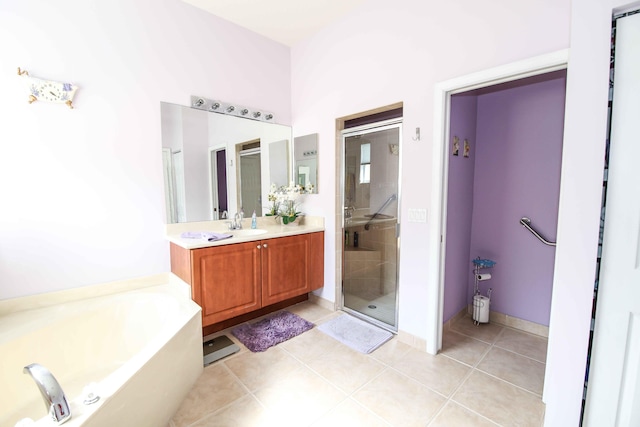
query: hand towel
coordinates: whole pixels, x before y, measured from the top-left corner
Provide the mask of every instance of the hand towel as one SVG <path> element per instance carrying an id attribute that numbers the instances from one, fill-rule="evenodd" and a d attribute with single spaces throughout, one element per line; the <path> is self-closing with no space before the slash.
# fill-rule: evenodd
<path id="1" fill-rule="evenodd" d="M 221 240 L 232 237 L 232 234 L 226 234 L 204 231 L 189 231 L 187 232 L 183 232 L 180 236 L 181 238 L 198 239 L 204 239 L 210 241 L 216 241 Z"/>

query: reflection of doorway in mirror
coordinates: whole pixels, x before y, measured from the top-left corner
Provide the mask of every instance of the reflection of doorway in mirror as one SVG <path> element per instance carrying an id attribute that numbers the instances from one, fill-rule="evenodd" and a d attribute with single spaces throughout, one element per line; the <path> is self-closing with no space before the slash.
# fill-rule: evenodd
<path id="1" fill-rule="evenodd" d="M 310 167 L 306 166 L 299 166 L 297 176 L 298 174 L 298 180 L 297 184 L 302 186 L 306 188 L 310 182 Z"/>
<path id="2" fill-rule="evenodd" d="M 168 223 L 186 222 L 186 203 L 183 154 L 181 150 L 172 151 L 170 148 L 163 147 L 162 149 L 164 176 L 165 201 L 166 219 Z"/>
<path id="3" fill-rule="evenodd" d="M 223 213 L 228 211 L 227 177 L 226 158 L 226 146 L 215 148 L 210 148 L 209 162 L 211 198 L 210 203 L 211 203 L 212 219 L 217 220 L 223 217 Z"/>
<path id="4" fill-rule="evenodd" d="M 171 149 L 163 147 L 162 149 L 164 185 L 166 221 L 171 224 L 177 222 L 177 216 L 175 196 L 175 181 Z"/>
<path id="5" fill-rule="evenodd" d="M 255 210 L 257 216 L 262 216 L 261 183 L 261 159 L 260 140 L 237 145 L 238 151 L 237 169 L 238 179 L 238 205 L 237 212 L 243 211 L 248 216 Z"/>

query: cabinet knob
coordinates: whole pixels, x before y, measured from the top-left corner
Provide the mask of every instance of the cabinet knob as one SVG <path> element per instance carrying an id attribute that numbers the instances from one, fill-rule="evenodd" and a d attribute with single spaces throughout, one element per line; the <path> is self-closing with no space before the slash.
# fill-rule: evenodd
<path id="1" fill-rule="evenodd" d="M 257 245 L 257 249 L 260 249 L 262 247 L 259 245 Z"/>
<path id="2" fill-rule="evenodd" d="M 263 247 L 266 248 L 269 246 L 265 243 L 264 245 L 263 243 Z"/>

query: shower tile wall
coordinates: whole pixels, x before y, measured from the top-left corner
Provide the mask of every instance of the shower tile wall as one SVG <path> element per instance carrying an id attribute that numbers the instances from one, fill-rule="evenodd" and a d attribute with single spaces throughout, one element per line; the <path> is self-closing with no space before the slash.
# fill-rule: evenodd
<path id="1" fill-rule="evenodd" d="M 353 231 L 357 232 L 359 236 L 359 244 L 357 249 L 350 245 L 345 251 L 345 256 L 347 268 L 345 272 L 345 290 L 356 293 L 365 292 L 369 293 L 374 292 L 379 296 L 395 291 L 395 284 L 397 272 L 396 249 L 388 242 L 395 242 L 395 219 L 371 224 L 369 230 L 365 230 L 363 226 L 349 227 L 350 241 L 353 245 Z M 349 260 L 357 262 L 349 268 Z M 356 280 L 351 278 L 360 275 Z M 364 270 L 364 275 L 359 274 Z"/>
<path id="2" fill-rule="evenodd" d="M 366 249 L 360 248 L 348 247 L 345 251 L 344 255 L 346 259 L 344 276 L 345 284 L 345 292 L 362 296 L 369 294 L 374 297 L 382 294 L 382 287 L 380 282 L 381 270 L 381 255 L 380 251 Z"/>

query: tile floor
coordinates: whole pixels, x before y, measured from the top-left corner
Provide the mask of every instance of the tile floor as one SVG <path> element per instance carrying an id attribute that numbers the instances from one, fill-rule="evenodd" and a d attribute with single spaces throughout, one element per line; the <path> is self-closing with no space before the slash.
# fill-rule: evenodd
<path id="1" fill-rule="evenodd" d="M 543 425 L 544 405 L 541 401 L 547 344 L 546 339 L 495 324 L 474 326 L 470 318 L 462 318 L 445 331 L 442 353 L 434 357 L 393 339 L 369 355 L 359 353 L 327 336 L 315 328 L 262 353 L 252 353 L 240 344 L 241 351 L 206 367 L 203 373 L 167 427 L 206 426 L 331 426 L 427 426 L 431 427 L 484 426 L 539 426 Z M 318 325 L 340 314 L 306 302 L 287 309 Z M 221 331 L 234 340 L 238 341 L 227 331 Z"/>

